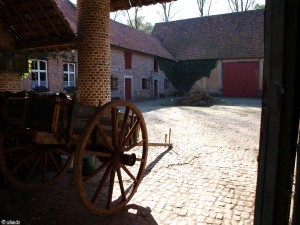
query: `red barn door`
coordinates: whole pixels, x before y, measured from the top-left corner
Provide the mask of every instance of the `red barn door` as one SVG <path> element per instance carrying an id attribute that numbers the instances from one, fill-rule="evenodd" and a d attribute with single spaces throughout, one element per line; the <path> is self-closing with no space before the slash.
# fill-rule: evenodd
<path id="1" fill-rule="evenodd" d="M 259 66 L 258 62 L 241 62 L 237 63 L 223 63 L 223 96 L 232 97 L 250 97 L 248 98 L 258 97 L 258 90 L 259 80 L 258 76 Z"/>

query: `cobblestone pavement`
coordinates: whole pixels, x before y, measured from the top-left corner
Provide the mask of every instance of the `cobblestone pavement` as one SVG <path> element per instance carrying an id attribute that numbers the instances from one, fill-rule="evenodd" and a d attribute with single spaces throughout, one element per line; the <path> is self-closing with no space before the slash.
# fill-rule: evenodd
<path id="1" fill-rule="evenodd" d="M 157 101 L 136 102 L 142 111 L 146 121 L 150 142 L 163 142 L 165 134 L 171 127 L 174 146 L 172 150 L 162 147 L 150 147 L 145 175 L 141 185 L 126 209 L 114 216 L 107 218 L 96 216 L 86 210 L 79 201 L 73 187 L 72 173 L 68 173 L 59 183 L 46 190 L 34 193 L 30 193 L 7 186 L 0 189 L 0 220 L 19 220 L 23 224 L 63 224 L 108 225 L 169 224 L 173 225 L 214 224 L 234 224 L 247 225 L 253 223 L 257 165 L 257 158 L 259 142 L 260 114 L 261 110 L 259 99 L 225 99 L 219 99 L 219 104 L 211 107 L 178 107 L 170 106 L 170 98 Z"/>

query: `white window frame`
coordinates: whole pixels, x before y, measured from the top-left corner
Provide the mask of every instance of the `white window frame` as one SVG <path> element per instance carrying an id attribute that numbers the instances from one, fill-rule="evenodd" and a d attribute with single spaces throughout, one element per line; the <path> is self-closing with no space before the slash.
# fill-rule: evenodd
<path id="1" fill-rule="evenodd" d="M 47 61 L 43 60 L 32 60 L 32 63 L 35 62 L 37 63 L 37 69 L 32 69 L 31 72 L 37 73 L 37 78 L 38 78 L 37 82 L 37 86 L 41 86 L 41 82 L 40 75 L 41 73 L 45 73 L 46 75 L 46 80 L 45 78 L 46 85 L 44 86 L 48 88 L 48 76 L 47 67 L 48 69 Z M 45 70 L 41 70 L 40 67 L 40 62 L 44 62 L 45 64 Z M 33 89 L 35 86 L 32 85 Z M 32 81 L 33 83 L 33 80 Z"/>
<path id="2" fill-rule="evenodd" d="M 76 87 L 76 68 L 75 63 L 69 63 L 65 62 L 67 63 L 63 63 L 63 77 L 66 73 L 68 77 L 67 85 L 65 85 L 65 82 L 67 81 L 63 81 L 64 83 L 64 87 L 68 87 L 73 86 Z M 71 84 L 70 76 L 74 76 L 74 83 L 72 86 Z M 70 70 L 70 65 L 73 65 L 74 66 L 74 70 L 73 72 L 71 71 Z M 67 64 L 67 71 L 64 70 L 64 65 Z"/>

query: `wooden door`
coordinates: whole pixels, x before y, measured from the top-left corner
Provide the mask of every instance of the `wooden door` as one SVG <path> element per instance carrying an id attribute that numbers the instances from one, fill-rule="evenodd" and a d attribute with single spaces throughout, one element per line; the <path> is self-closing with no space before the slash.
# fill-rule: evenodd
<path id="1" fill-rule="evenodd" d="M 131 85 L 131 78 L 125 78 L 125 100 L 130 101 L 131 99 L 131 92 L 132 94 Z"/>
<path id="2" fill-rule="evenodd" d="M 223 96 L 232 97 L 246 97 L 253 98 L 258 97 L 259 75 L 259 66 L 258 62 L 237 62 L 239 63 L 233 62 L 235 63 L 223 63 Z"/>
<path id="3" fill-rule="evenodd" d="M 154 96 L 155 98 L 158 97 L 158 81 L 156 80 L 154 80 Z"/>

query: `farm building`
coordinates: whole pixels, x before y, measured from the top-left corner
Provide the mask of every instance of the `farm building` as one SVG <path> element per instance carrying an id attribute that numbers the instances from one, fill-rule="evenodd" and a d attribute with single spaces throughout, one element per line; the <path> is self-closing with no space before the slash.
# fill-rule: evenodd
<path id="1" fill-rule="evenodd" d="M 112 99 L 122 99 L 131 100 L 153 98 L 173 94 L 174 90 L 168 80 L 160 69 L 156 60 L 160 57 L 172 59 L 170 53 L 152 36 L 114 21 L 110 19 L 111 63 L 111 95 Z M 61 92 L 65 88 L 71 86 L 76 86 L 77 74 L 77 53 L 74 51 L 62 54 L 48 55 L 38 55 L 33 61 L 32 76 L 21 81 L 21 90 L 30 90 L 36 86 L 45 86 L 54 92 Z M 69 0 L 58 1 L 59 7 L 70 24 L 74 32 L 77 33 L 76 8 Z"/>
<path id="2" fill-rule="evenodd" d="M 219 95 L 235 97 L 256 97 L 260 96 L 262 87 L 263 62 L 264 52 L 264 10 L 254 10 L 242 12 L 196 18 L 164 23 L 160 23 L 156 24 L 153 31 L 153 35 L 161 42 L 177 61 L 192 61 L 212 59 L 217 59 L 216 66 L 211 72 L 208 77 L 204 77 L 196 82 L 192 88 L 203 89 L 211 93 Z"/>
<path id="3" fill-rule="evenodd" d="M 245 12 L 220 15 L 155 24 L 152 36 L 114 21 L 110 20 L 110 44 L 111 98 L 131 100 L 153 98 L 175 94 L 175 90 L 163 71 L 161 71 L 158 61 L 159 58 L 179 61 L 190 61 L 210 59 L 216 59 L 216 65 L 207 76 L 200 79 L 193 85 L 192 89 L 202 89 L 212 94 L 239 97 L 257 97 L 261 95 L 263 63 L 263 10 Z M 30 90 L 36 86 L 45 86 L 53 92 L 61 92 L 64 88 L 77 85 L 77 52 L 73 50 L 62 53 L 36 54 L 32 59 L 32 73 L 18 84 L 18 78 L 14 78 L 13 84 L 7 83 L 0 86 L 1 90 Z M 77 34 L 77 26 L 76 7 L 69 0 L 61 0 L 56 3 L 67 20 L 74 34 Z"/>

